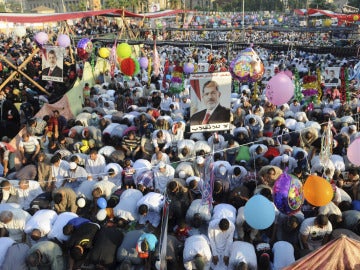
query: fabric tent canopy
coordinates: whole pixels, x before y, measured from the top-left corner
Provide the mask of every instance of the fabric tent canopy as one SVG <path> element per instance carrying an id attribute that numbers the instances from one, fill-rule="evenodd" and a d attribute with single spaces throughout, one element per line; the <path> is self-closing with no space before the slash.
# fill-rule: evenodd
<path id="1" fill-rule="evenodd" d="M 360 250 L 360 242 L 347 237 L 343 235 L 338 238 L 333 240 L 320 248 L 312 252 L 299 260 L 295 262 L 291 265 L 282 270 L 319 270 L 330 269 L 334 270 L 341 269 L 360 269 L 360 258 L 359 254 Z"/>
<path id="2" fill-rule="evenodd" d="M 307 16 L 313 17 L 322 16 L 326 16 L 332 18 L 336 18 L 341 21 L 354 22 L 355 22 L 360 20 L 360 14 L 346 14 L 336 13 L 332 11 L 327 10 L 315 9 L 295 9 L 294 11 L 297 15 L 304 16 L 309 15 Z"/>

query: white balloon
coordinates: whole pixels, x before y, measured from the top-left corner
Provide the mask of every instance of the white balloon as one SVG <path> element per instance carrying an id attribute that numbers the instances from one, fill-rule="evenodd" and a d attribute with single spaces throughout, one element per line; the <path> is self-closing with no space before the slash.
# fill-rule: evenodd
<path id="1" fill-rule="evenodd" d="M 77 204 L 79 208 L 81 208 L 85 207 L 86 203 L 86 200 L 84 198 L 80 198 L 77 200 Z"/>
<path id="2" fill-rule="evenodd" d="M 100 210 L 99 210 L 96 216 L 96 217 L 98 221 L 104 221 L 107 215 L 106 210 L 107 209 L 102 209 Z"/>
<path id="3" fill-rule="evenodd" d="M 14 33 L 16 36 L 21 38 L 25 36 L 26 34 L 26 28 L 22 26 L 17 26 L 16 28 L 15 26 Z"/>

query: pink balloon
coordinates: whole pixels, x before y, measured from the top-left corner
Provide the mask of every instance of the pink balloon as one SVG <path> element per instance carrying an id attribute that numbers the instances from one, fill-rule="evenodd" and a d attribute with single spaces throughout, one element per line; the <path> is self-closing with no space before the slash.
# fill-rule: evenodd
<path id="1" fill-rule="evenodd" d="M 291 80 L 293 75 L 292 72 L 290 70 L 287 70 L 283 72 L 290 78 Z"/>
<path id="2" fill-rule="evenodd" d="M 65 34 L 62 34 L 58 35 L 57 41 L 59 46 L 65 48 L 69 46 L 70 46 L 71 42 L 69 36 Z"/>
<path id="3" fill-rule="evenodd" d="M 40 45 L 43 45 L 47 43 L 49 38 L 47 33 L 43 32 L 38 32 L 35 36 L 34 38 L 36 42 Z"/>
<path id="4" fill-rule="evenodd" d="M 275 105 L 281 105 L 288 102 L 293 97 L 294 93 L 294 85 L 292 81 L 284 72 L 280 72 L 270 79 L 267 85 L 266 90 L 266 96 L 271 103 Z"/>
<path id="5" fill-rule="evenodd" d="M 350 162 L 357 166 L 360 166 L 360 153 L 359 155 L 360 148 L 360 137 L 358 137 L 350 144 L 347 150 L 347 156 Z"/>

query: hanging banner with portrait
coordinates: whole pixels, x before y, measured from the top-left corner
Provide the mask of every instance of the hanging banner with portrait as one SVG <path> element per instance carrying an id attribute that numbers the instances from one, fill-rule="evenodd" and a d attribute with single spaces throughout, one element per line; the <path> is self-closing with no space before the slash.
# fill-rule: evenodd
<path id="1" fill-rule="evenodd" d="M 324 83 L 326 87 L 335 87 L 340 86 L 341 82 L 340 77 L 340 67 L 326 67 L 324 72 L 323 75 L 324 79 Z"/>
<path id="2" fill-rule="evenodd" d="M 191 99 L 190 118 L 190 132 L 210 132 L 230 129 L 231 87 L 232 77 L 229 72 L 221 72 L 217 73 L 197 73 L 191 75 L 189 80 L 190 82 L 190 95 Z"/>
<path id="3" fill-rule="evenodd" d="M 57 46 L 44 46 L 42 50 L 42 80 L 58 82 L 63 82 L 63 60 L 65 52 L 65 48 Z"/>

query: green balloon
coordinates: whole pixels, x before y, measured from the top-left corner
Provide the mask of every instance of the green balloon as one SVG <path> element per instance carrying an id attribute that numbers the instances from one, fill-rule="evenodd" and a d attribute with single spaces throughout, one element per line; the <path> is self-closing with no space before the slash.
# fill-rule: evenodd
<path id="1" fill-rule="evenodd" d="M 138 74 L 139 74 L 140 70 L 140 65 L 139 61 L 135 58 L 131 58 L 134 60 L 135 65 L 135 69 L 134 76 Z"/>

